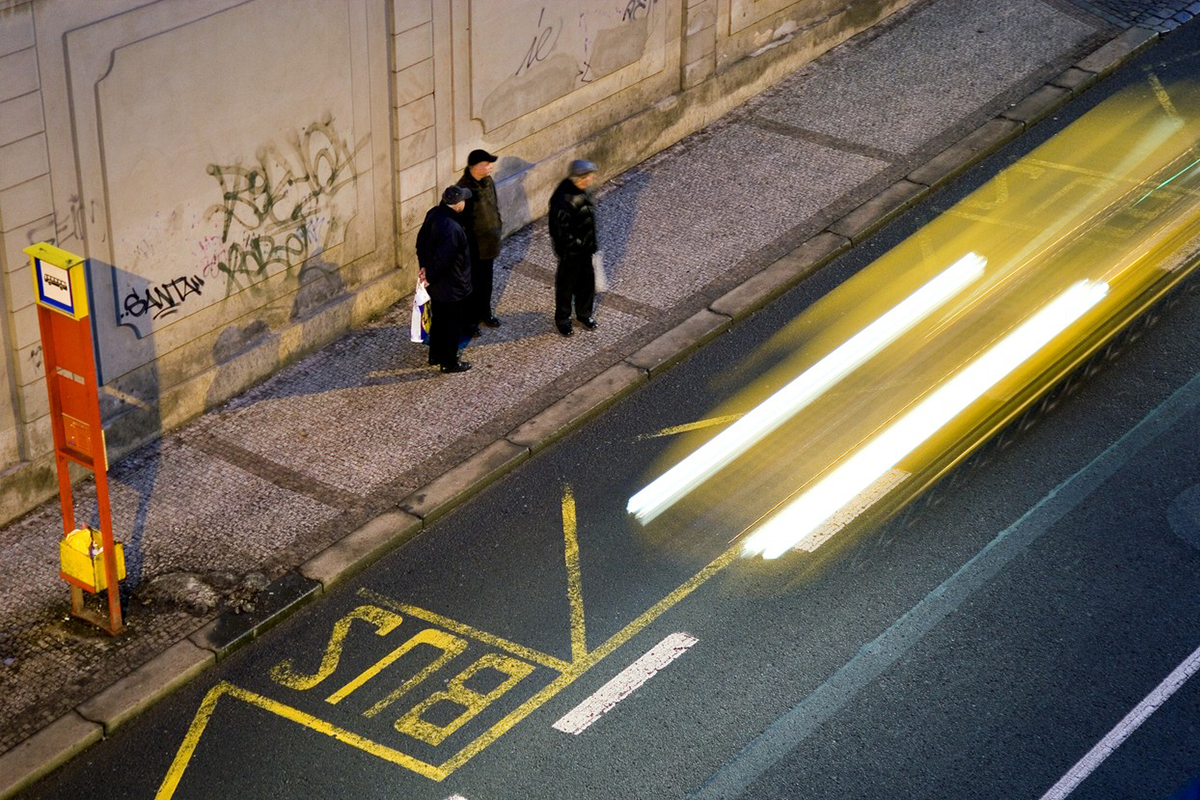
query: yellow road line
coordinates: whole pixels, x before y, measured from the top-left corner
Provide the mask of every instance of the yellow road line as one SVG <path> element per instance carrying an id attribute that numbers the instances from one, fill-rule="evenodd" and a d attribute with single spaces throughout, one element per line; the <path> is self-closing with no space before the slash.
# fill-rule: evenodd
<path id="1" fill-rule="evenodd" d="M 461 766 L 609 655 L 739 557 L 742 546 L 735 545 L 724 552 L 695 575 L 653 606 L 583 659 L 571 665 L 570 669 L 520 706 L 454 756 L 440 766 L 448 775 Z"/>
<path id="2" fill-rule="evenodd" d="M 223 681 L 216 684 L 206 695 L 156 795 L 154 800 L 170 800 L 174 793 L 215 710 L 218 700 L 225 695 L 235 697 L 249 704 L 328 736 L 382 759 L 406 768 L 432 780 L 440 782 L 449 774 L 446 770 L 423 762 L 394 749 L 376 743 L 291 707 Z"/>
<path id="3" fill-rule="evenodd" d="M 1167 113 L 1171 116 L 1177 118 L 1181 118 L 1179 113 L 1173 105 L 1165 88 L 1156 74 L 1152 71 L 1148 71 L 1148 80 L 1157 100 Z"/>
<path id="4" fill-rule="evenodd" d="M 360 588 L 357 593 L 362 598 L 381 606 L 421 619 L 449 630 L 510 652 L 534 663 L 542 665 L 559 672 L 566 672 L 571 666 L 565 661 L 497 636 L 493 635 L 425 609 L 405 604 L 365 588 Z"/>
<path id="5" fill-rule="evenodd" d="M 644 439 L 662 437 L 726 424 L 735 421 L 740 418 L 742 414 L 732 414 L 666 428 L 654 433 L 639 435 L 638 439 Z"/>
<path id="6" fill-rule="evenodd" d="M 572 663 L 579 663 L 587 654 L 585 625 L 581 575 L 577 532 L 575 503 L 571 487 L 568 483 L 564 488 L 562 503 L 562 514 L 565 543 L 565 557 L 568 587 L 568 598 L 570 605 Z"/>

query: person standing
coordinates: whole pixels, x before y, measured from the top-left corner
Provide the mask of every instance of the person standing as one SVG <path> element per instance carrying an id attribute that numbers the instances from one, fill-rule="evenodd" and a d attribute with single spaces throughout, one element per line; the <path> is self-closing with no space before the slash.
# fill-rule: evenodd
<path id="1" fill-rule="evenodd" d="M 595 277 L 592 258 L 597 251 L 595 215 L 595 202 L 589 190 L 596 177 L 597 167 L 592 161 L 576 160 L 571 162 L 567 176 L 554 191 L 550 199 L 548 220 L 550 234 L 558 263 L 555 281 L 555 322 L 559 333 L 565 337 L 573 335 L 572 316 L 572 304 L 575 317 L 588 330 L 598 327 L 593 315 L 595 295 Z"/>
<path id="2" fill-rule="evenodd" d="M 444 190 L 441 203 L 428 211 L 417 236 L 416 247 L 419 265 L 419 278 L 427 287 L 431 300 L 431 315 L 429 337 L 429 363 L 439 367 L 442 373 L 458 373 L 470 369 L 471 365 L 459 359 L 458 351 L 461 337 L 466 330 L 470 319 L 469 300 L 472 291 L 470 253 L 467 235 L 458 219 L 471 195 L 470 190 L 453 184 Z"/>
<path id="3" fill-rule="evenodd" d="M 461 218 L 470 245 L 472 294 L 469 302 L 473 326 L 472 335 L 478 335 L 480 324 L 498 328 L 502 322 L 493 314 L 493 262 L 500 255 L 502 221 L 494 182 L 491 175 L 497 157 L 482 149 L 475 149 L 468 154 L 467 167 L 456 184 L 472 192 Z"/>

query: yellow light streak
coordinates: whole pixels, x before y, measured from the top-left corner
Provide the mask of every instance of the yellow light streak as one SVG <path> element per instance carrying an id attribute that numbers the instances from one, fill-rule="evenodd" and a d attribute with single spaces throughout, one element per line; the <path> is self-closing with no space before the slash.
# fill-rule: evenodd
<path id="1" fill-rule="evenodd" d="M 1059 295 L 923 400 L 877 437 L 842 463 L 764 524 L 746 540 L 742 551 L 747 555 L 761 554 L 765 558 L 776 558 L 792 547 L 804 548 L 804 543 L 821 525 L 986 392 L 1030 358 L 1100 301 L 1108 293 L 1108 283 L 1080 281 Z"/>
<path id="2" fill-rule="evenodd" d="M 980 277 L 987 261 L 976 253 L 969 253 L 849 339 L 766 400 L 628 500 L 627 510 L 643 523 L 649 522 L 792 417 L 824 392 Z"/>

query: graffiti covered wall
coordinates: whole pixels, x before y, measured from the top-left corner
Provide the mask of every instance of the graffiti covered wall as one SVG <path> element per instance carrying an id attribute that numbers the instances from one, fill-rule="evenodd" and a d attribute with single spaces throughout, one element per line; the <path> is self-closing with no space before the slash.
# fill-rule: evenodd
<path id="1" fill-rule="evenodd" d="M 107 437 L 113 458 L 239 393 L 287 363 L 391 305 L 412 289 L 416 228 L 444 185 L 458 179 L 469 151 L 479 146 L 498 153 L 497 186 L 508 233 L 539 215 L 570 158 L 591 157 L 613 176 L 688 135 L 831 47 L 912 0 L 87 0 L 0 0 L 0 253 L 7 324 L 1 331 L 0 398 L 0 480 L 0 522 L 26 510 L 54 491 L 44 374 L 24 245 L 45 239 L 88 258 Z"/>

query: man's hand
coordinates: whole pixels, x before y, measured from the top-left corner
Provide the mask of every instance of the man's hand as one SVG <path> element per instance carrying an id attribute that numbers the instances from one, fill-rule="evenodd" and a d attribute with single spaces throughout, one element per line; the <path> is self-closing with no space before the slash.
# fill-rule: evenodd
<path id="1" fill-rule="evenodd" d="M 426 274 L 424 269 L 420 268 L 418 271 L 418 279 L 419 283 L 423 286 L 428 287 L 428 282 L 426 278 Z"/>

